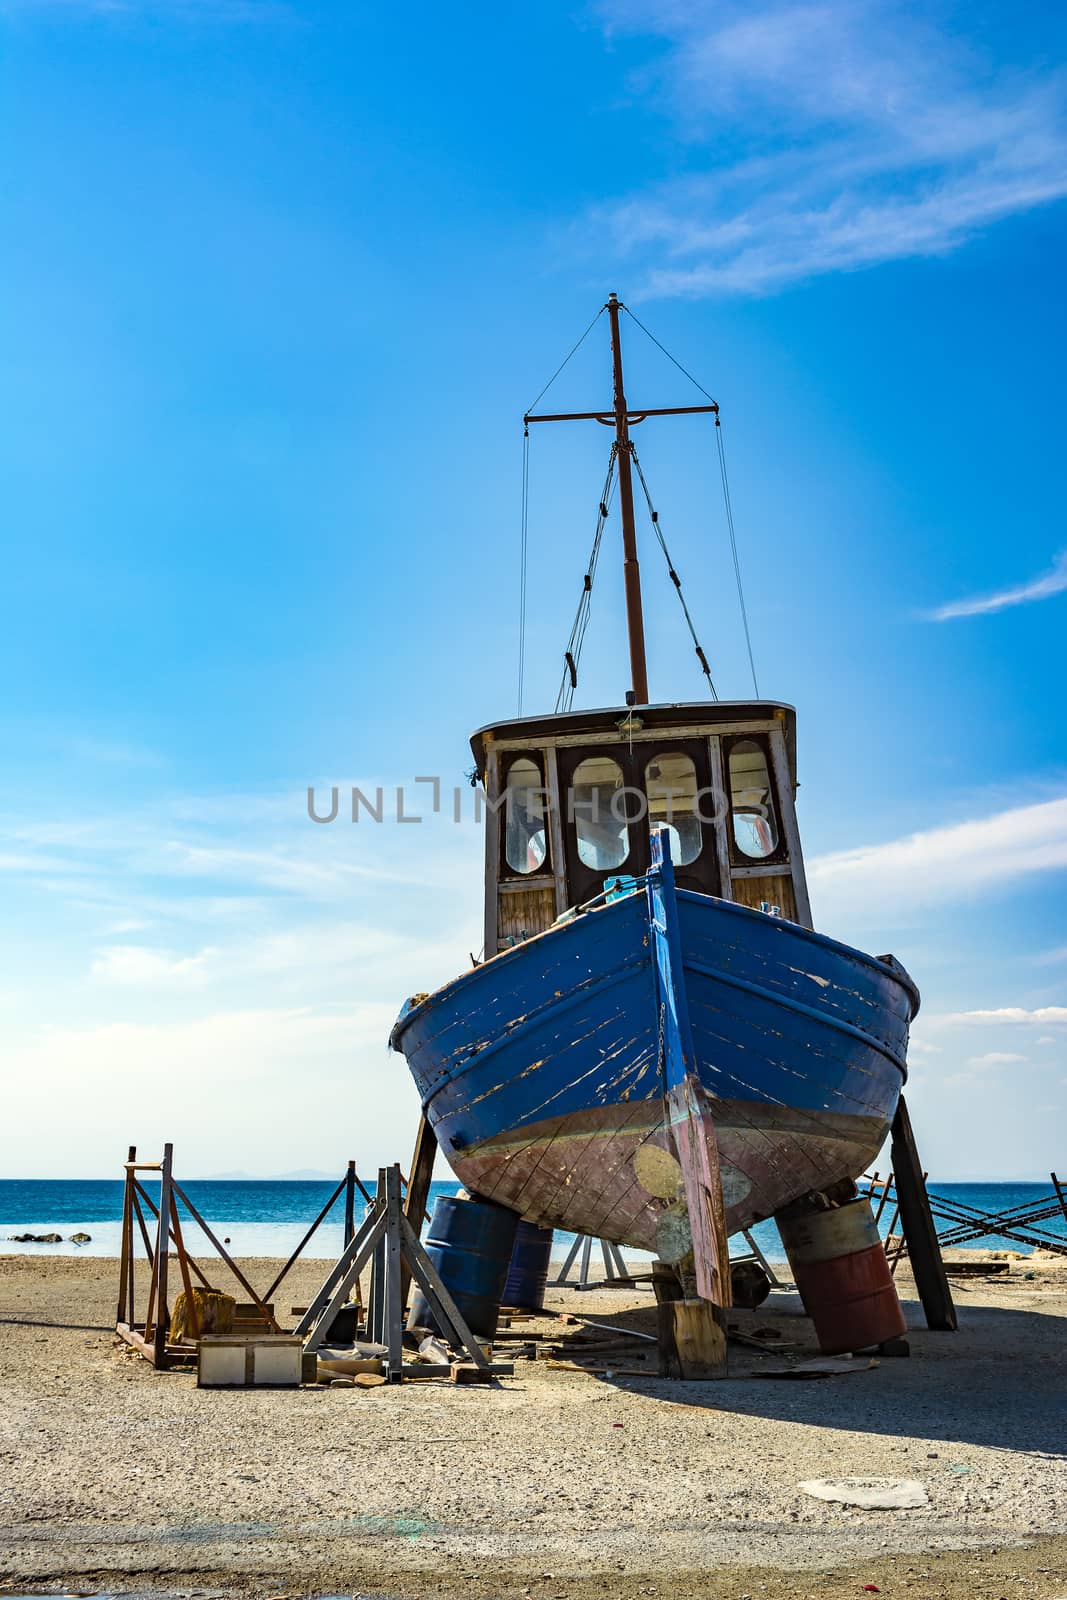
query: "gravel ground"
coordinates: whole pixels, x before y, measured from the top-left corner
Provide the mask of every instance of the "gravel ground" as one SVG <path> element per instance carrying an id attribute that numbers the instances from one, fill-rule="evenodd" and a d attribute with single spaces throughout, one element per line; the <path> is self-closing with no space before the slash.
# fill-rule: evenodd
<path id="1" fill-rule="evenodd" d="M 634 1600 L 645 1595 L 771 1600 L 785 1594 L 832 1600 L 874 1583 L 883 1595 L 1067 1598 L 1067 1263 L 1014 1261 L 1009 1277 L 969 1282 L 959 1289 L 960 1333 L 926 1333 L 918 1306 L 907 1302 L 913 1355 L 840 1377 L 805 1383 L 759 1381 L 760 1370 L 782 1361 L 732 1349 L 730 1379 L 708 1384 L 588 1376 L 525 1361 L 493 1390 L 433 1383 L 366 1390 L 198 1391 L 189 1373 L 158 1374 L 113 1336 L 116 1264 L 102 1259 L 0 1257 L 0 1585 L 262 1595 L 323 1593 Z M 798 1488 L 804 1479 L 846 1476 L 916 1478 L 930 1493 L 926 1509 L 859 1511 L 811 1498 Z M 646 1329 L 655 1318 L 647 1293 L 550 1293 L 550 1306 Z M 809 1323 L 780 1295 L 756 1313 L 734 1313 L 742 1328 L 770 1324 L 815 1350 Z M 322 1263 L 295 1270 L 278 1305 L 305 1302 L 323 1273 Z M 253 1283 L 270 1281 L 272 1263 L 245 1263 Z"/>

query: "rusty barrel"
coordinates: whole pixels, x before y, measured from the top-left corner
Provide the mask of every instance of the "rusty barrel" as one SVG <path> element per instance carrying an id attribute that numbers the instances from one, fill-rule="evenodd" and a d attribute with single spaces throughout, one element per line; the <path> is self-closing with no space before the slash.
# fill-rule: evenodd
<path id="1" fill-rule="evenodd" d="M 869 1202 L 865 1197 L 858 1197 L 834 1209 L 779 1216 L 776 1221 L 797 1286 L 824 1353 L 836 1354 L 867 1348 L 905 1333 L 907 1327 Z"/>

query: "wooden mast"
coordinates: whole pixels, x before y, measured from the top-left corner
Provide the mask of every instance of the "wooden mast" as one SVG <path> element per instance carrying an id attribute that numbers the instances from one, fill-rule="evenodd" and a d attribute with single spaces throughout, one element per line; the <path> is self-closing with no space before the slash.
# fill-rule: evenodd
<path id="1" fill-rule="evenodd" d="M 631 444 L 629 434 L 630 427 L 650 417 L 676 416 L 719 412 L 717 403 L 677 407 L 644 408 L 635 412 L 627 407 L 623 379 L 619 311 L 624 308 L 613 291 L 604 307 L 609 313 L 613 363 L 614 395 L 612 413 L 600 411 L 525 415 L 524 424 L 571 421 L 594 421 L 615 427 L 624 559 L 624 576 L 633 703 L 647 706 L 649 697 L 640 578 L 633 501 Z"/>
<path id="2" fill-rule="evenodd" d="M 612 291 L 606 303 L 610 322 L 613 365 L 613 387 L 620 507 L 623 533 L 624 577 L 632 690 L 636 705 L 648 705 L 649 698 L 640 577 L 635 527 L 627 402 L 624 391 L 618 298 Z"/>

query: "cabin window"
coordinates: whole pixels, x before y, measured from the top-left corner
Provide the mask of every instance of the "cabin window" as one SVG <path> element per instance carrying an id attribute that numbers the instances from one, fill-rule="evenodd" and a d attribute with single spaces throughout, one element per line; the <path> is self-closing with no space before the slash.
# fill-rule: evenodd
<path id="1" fill-rule="evenodd" d="M 545 797 L 541 773 L 536 763 L 528 757 L 520 757 L 512 762 L 507 771 L 506 792 L 505 855 L 508 866 L 515 872 L 523 875 L 534 873 L 543 865 L 547 855 Z"/>
<path id="2" fill-rule="evenodd" d="M 754 740 L 744 739 L 731 744 L 728 758 L 733 840 L 738 851 L 747 858 L 761 860 L 774 854 L 778 845 L 778 832 L 766 755 L 762 745 Z"/>
<path id="3" fill-rule="evenodd" d="M 666 824 L 670 837 L 672 857 L 676 865 L 684 866 L 694 861 L 700 853 L 702 846 L 702 828 L 698 811 L 696 770 L 693 759 L 676 751 L 656 756 L 645 765 L 645 784 L 650 825 Z"/>
<path id="4" fill-rule="evenodd" d="M 585 758 L 575 769 L 569 795 L 570 817 L 574 826 L 579 859 L 586 866 L 598 872 L 617 868 L 625 862 L 629 853 L 629 842 L 623 772 L 615 761 L 605 755 Z"/>

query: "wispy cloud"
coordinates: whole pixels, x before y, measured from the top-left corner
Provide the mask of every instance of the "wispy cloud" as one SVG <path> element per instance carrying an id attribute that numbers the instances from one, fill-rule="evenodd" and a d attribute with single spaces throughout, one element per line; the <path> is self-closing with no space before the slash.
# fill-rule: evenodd
<path id="1" fill-rule="evenodd" d="M 1067 1025 L 1067 1006 L 1054 1005 L 1031 1009 L 1017 1006 L 977 1009 L 949 1014 L 937 1020 L 945 1025 L 974 1024 L 989 1026 L 1008 1024 L 1041 1025 Z"/>
<path id="2" fill-rule="evenodd" d="M 1025 1063 L 1029 1058 L 1017 1053 L 1000 1051 L 989 1051 L 980 1055 L 969 1058 L 968 1065 L 975 1068 L 993 1068 L 1005 1065 Z"/>
<path id="3" fill-rule="evenodd" d="M 683 140 L 709 152 L 704 172 L 616 200 L 599 211 L 596 220 L 644 272 L 645 294 L 767 293 L 801 278 L 953 250 L 985 226 L 1067 195 L 1067 120 L 1063 80 L 1046 70 L 995 77 L 913 8 L 888 0 L 799 4 L 789 0 L 705 0 L 683 5 L 674 0 L 603 5 L 604 29 L 652 35 L 669 46 L 656 83 L 679 118 Z"/>
<path id="4" fill-rule="evenodd" d="M 817 857 L 809 864 L 809 879 L 820 917 L 865 902 L 885 908 L 951 902 L 1029 874 L 1067 867 L 1067 796 L 1012 809 L 980 818 L 915 833 L 901 839 Z"/>
<path id="5" fill-rule="evenodd" d="M 167 951 L 158 951 L 138 946 L 110 946 L 93 961 L 91 977 L 104 983 L 124 986 L 175 987 L 184 988 L 202 985 L 206 978 L 206 971 L 212 951 L 205 950 L 194 956 L 177 956 Z"/>
<path id="6" fill-rule="evenodd" d="M 947 603 L 924 613 L 927 620 L 939 622 L 993 613 L 1017 606 L 1049 598 L 1067 591 L 1067 549 L 1057 556 L 1050 571 L 1040 577 L 984 595 Z"/>

